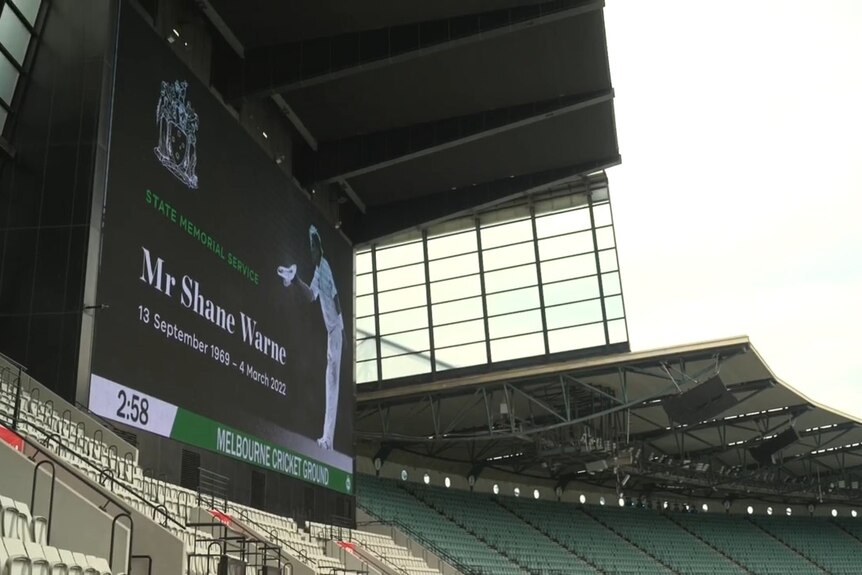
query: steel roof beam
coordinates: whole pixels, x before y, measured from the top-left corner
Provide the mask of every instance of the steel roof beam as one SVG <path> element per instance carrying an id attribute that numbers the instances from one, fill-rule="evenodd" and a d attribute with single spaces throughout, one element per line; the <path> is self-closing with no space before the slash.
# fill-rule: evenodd
<path id="1" fill-rule="evenodd" d="M 364 217 L 343 223 L 356 245 L 364 245 L 415 227 L 426 227 L 442 221 L 466 216 L 518 198 L 559 190 L 568 187 L 576 188 L 588 174 L 620 164 L 621 159 L 618 155 L 601 161 L 573 165 L 562 168 L 510 177 L 482 183 L 466 188 L 442 190 L 426 196 L 403 201 L 376 205 Z"/>
<path id="2" fill-rule="evenodd" d="M 539 26 L 601 10 L 604 6 L 604 1 L 557 0 L 531 6 L 496 11 L 350 33 L 255 49 L 245 49 L 245 65 L 241 82 L 231 88 L 231 97 L 258 97 L 294 91 L 439 53 Z"/>
<path id="3" fill-rule="evenodd" d="M 558 106 L 500 125 L 491 128 L 474 131 L 470 131 L 466 134 L 456 138 L 400 155 L 395 155 L 386 159 L 330 175 L 317 181 L 321 183 L 330 183 L 346 180 L 381 170 L 437 153 L 464 145 L 555 118 L 563 115 L 572 113 L 613 100 L 614 96 L 613 90 L 603 90 L 595 93 L 562 98 L 557 101 Z M 537 112 L 541 107 L 539 102 Z"/>
<path id="4" fill-rule="evenodd" d="M 307 160 L 299 163 L 298 168 L 307 165 L 307 169 L 297 174 L 298 179 L 305 183 L 316 182 L 331 183 L 388 167 L 404 161 L 484 138 L 607 101 L 613 99 L 613 91 L 609 89 L 578 94 L 556 95 L 552 98 L 423 122 L 409 126 L 404 126 L 322 142 L 317 145 L 317 154 L 308 153 Z"/>

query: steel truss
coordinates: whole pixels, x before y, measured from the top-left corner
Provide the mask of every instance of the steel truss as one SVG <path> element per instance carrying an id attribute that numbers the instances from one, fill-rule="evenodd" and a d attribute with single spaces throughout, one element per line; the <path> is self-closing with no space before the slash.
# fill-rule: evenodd
<path id="1" fill-rule="evenodd" d="M 621 477 L 629 474 L 628 492 L 679 491 L 715 496 L 718 491 L 732 497 L 743 493 L 802 500 L 829 497 L 845 500 L 862 496 L 862 443 L 841 446 L 836 443 L 859 426 L 851 420 L 796 432 L 800 439 L 773 455 L 772 464 L 757 463 L 750 450 L 780 433 L 816 407 L 804 401 L 736 415 L 715 418 L 690 425 L 675 424 L 654 410 L 664 398 L 687 391 L 720 373 L 723 363 L 749 350 L 739 347 L 694 357 L 648 362 L 634 362 L 591 371 L 573 370 L 546 375 L 482 381 L 456 388 L 446 385 L 437 390 L 425 386 L 421 393 L 390 394 L 382 399 L 364 400 L 360 393 L 357 414 L 357 432 L 360 442 L 381 446 L 387 455 L 392 449 L 464 465 L 475 473 L 488 468 L 566 483 L 574 479 L 606 487 L 619 486 Z M 773 378 L 742 381 L 726 387 L 742 404 L 779 384 Z M 632 433 L 632 422 L 649 424 L 651 430 Z M 744 439 L 729 441 L 730 432 L 744 432 Z M 631 385 L 636 375 L 640 384 L 648 380 L 652 385 Z M 674 438 L 670 449 L 667 437 Z"/>

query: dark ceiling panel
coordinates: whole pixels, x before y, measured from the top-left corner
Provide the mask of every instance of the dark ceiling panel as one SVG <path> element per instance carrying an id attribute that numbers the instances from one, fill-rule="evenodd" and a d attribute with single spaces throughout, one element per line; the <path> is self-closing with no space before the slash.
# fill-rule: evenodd
<path id="1" fill-rule="evenodd" d="M 288 1 L 282 0 L 208 0 L 246 48 L 250 48 L 334 35 L 353 31 L 366 30 L 409 23 L 433 20 L 474 13 L 508 9 L 542 3 L 547 0 L 379 0 L 365 2 L 345 2 L 341 0 Z"/>
<path id="2" fill-rule="evenodd" d="M 335 79 L 308 87 L 285 91 L 282 95 L 316 139 L 322 141 L 553 98 L 610 89 L 611 85 L 608 71 L 603 16 L 597 11 L 493 37 L 485 41 L 467 44 Z"/>
<path id="3" fill-rule="evenodd" d="M 610 101 L 546 119 L 389 166 L 383 169 L 350 178 L 349 183 L 367 205 L 386 204 L 396 198 L 403 200 L 453 188 L 464 188 L 509 176 L 515 176 L 614 158 L 618 155 L 612 105 Z"/>

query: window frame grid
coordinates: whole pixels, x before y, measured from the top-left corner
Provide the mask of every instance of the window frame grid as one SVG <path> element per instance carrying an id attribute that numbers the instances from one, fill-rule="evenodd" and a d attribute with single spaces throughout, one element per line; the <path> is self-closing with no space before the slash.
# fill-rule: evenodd
<path id="1" fill-rule="evenodd" d="M 15 151 L 10 142 L 9 137 L 17 120 L 17 110 L 20 105 L 21 94 L 25 91 L 29 78 L 29 70 L 36 52 L 41 41 L 41 29 L 44 24 L 49 0 L 40 0 L 34 21 L 32 25 L 14 1 L 6 0 L 0 0 L 0 15 L 7 5 L 13 14 L 23 26 L 29 35 L 27 46 L 20 64 L 6 46 L 0 41 L 0 53 L 7 59 L 17 72 L 18 76 L 9 103 L 0 98 L 0 105 L 6 113 L 6 117 L 0 127 L 0 150 L 10 157 L 15 157 Z"/>
<path id="2" fill-rule="evenodd" d="M 474 218 L 470 227 L 437 235 L 430 235 L 427 228 L 422 230 L 420 238 L 384 247 L 372 245 L 356 255 L 370 254 L 371 269 L 356 277 L 372 275 L 372 293 L 363 293 L 361 297 L 373 296 L 374 315 L 357 316 L 356 320 L 374 318 L 376 333 L 356 339 L 356 346 L 371 339 L 376 340 L 377 358 L 362 360 L 364 364 L 376 360 L 378 378 L 364 383 L 378 382 L 407 376 L 403 374 L 388 376 L 384 373 L 382 351 L 386 338 L 412 332 L 427 331 L 429 348 L 387 355 L 385 359 L 415 356 L 429 367 L 421 372 L 433 374 L 438 371 L 436 352 L 485 344 L 485 357 L 468 365 L 490 365 L 504 360 L 493 360 L 491 343 L 519 337 L 543 335 L 544 356 L 551 355 L 550 333 L 601 324 L 604 338 L 603 346 L 611 345 L 608 321 L 623 322 L 627 342 L 628 332 L 613 214 L 609 211 L 610 222 L 597 227 L 595 209 L 606 204 L 611 209 L 610 199 L 594 202 L 588 183 L 585 204 L 558 211 L 537 214 L 534 207 L 529 207 L 529 215 L 482 226 L 480 215 Z M 590 228 L 557 233 L 539 238 L 537 220 L 543 217 L 582 210 L 589 214 Z M 542 329 L 491 338 L 489 323 L 491 319 L 539 311 Z M 540 241 L 581 234 L 590 231 L 593 249 L 545 259 L 540 258 Z M 544 281 L 542 274 L 542 264 L 591 255 L 596 269 L 592 273 Z M 548 313 L 563 306 L 599 301 L 602 318 L 584 322 L 572 317 L 573 322 L 548 328 Z M 531 238 L 485 248 L 482 242 L 482 231 L 524 221 L 530 221 Z M 527 245 L 532 242 L 534 260 L 485 271 L 485 253 L 516 246 Z M 527 289 L 538 290 L 538 305 L 533 304 L 526 308 L 489 314 L 489 297 Z M 490 273 L 535 266 L 535 282 L 528 285 L 489 291 L 485 277 Z M 562 301 L 547 305 L 545 287 L 594 277 L 598 293 L 589 297 L 577 297 L 573 291 Z M 478 299 L 482 307 L 482 316 L 435 323 L 434 306 Z M 413 266 L 423 265 L 425 281 L 378 291 L 377 274 Z M 430 279 L 430 264 L 475 254 L 477 268 L 475 272 L 434 280 Z M 437 239 L 472 233 L 476 233 L 476 245 L 466 251 L 433 258 L 429 257 L 429 243 Z M 427 325 L 380 333 L 380 316 L 409 311 L 417 311 L 424 308 L 427 312 Z M 378 269 L 377 252 L 412 244 L 421 244 L 423 260 Z M 425 286 L 425 303 L 379 312 L 379 295 Z M 443 345 L 434 336 L 435 329 L 481 321 L 484 337 Z M 479 292 L 438 301 L 431 299 L 435 284 L 477 277 Z M 620 298 L 622 315 L 609 321 L 606 301 L 608 297 Z M 615 273 L 620 288 L 612 294 L 605 294 L 604 278 Z M 598 249 L 598 231 L 610 228 L 612 246 Z M 601 254 L 613 250 L 615 269 L 604 271 L 601 265 Z M 443 367 L 438 370 L 449 370 L 458 367 Z"/>

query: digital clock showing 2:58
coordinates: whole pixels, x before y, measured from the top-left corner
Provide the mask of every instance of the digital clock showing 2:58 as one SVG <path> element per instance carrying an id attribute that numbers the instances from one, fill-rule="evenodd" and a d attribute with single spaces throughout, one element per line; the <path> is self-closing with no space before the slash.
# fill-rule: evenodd
<path id="1" fill-rule="evenodd" d="M 91 380 L 89 409 L 99 416 L 170 438 L 171 432 L 178 409 L 175 405 L 97 375 L 93 373 Z"/>
<path id="2" fill-rule="evenodd" d="M 141 397 L 135 393 L 129 393 L 124 389 L 120 389 L 117 394 L 117 398 L 119 405 L 116 411 L 116 416 L 123 420 L 128 420 L 135 423 L 139 423 L 145 426 L 148 422 L 149 418 L 149 400 L 145 397 Z"/>

